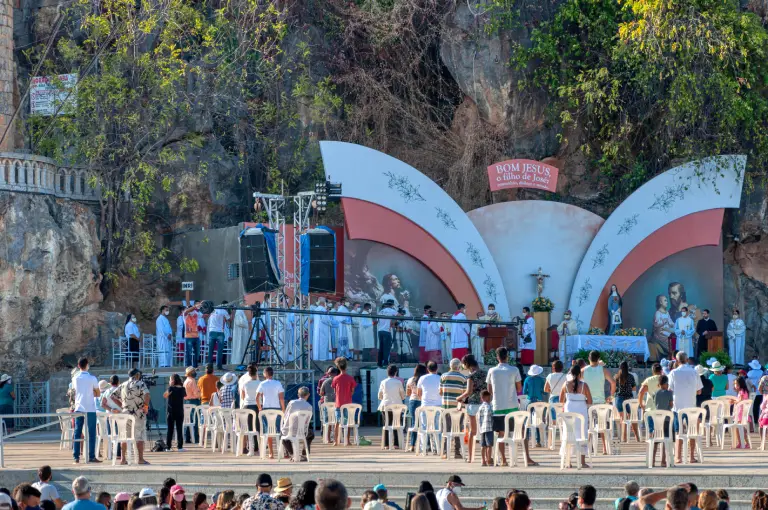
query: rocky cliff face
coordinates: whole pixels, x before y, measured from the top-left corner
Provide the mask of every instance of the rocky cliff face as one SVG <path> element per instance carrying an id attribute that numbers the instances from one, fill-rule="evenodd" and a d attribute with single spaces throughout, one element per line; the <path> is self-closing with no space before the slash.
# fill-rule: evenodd
<path id="1" fill-rule="evenodd" d="M 71 201 L 27 194 L 0 192 L 0 356 L 3 372 L 9 372 L 26 379 L 37 379 L 64 363 L 63 359 L 85 354 L 106 360 L 115 316 L 98 308 L 102 298 L 99 288 L 101 277 L 98 264 L 99 244 L 96 233 L 96 219 L 90 208 Z"/>

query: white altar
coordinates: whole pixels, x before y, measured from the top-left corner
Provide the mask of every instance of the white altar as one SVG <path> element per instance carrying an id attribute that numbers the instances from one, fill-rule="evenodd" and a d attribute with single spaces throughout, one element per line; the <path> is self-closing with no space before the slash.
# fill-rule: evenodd
<path id="1" fill-rule="evenodd" d="M 567 360 L 572 359 L 573 355 L 581 349 L 596 350 L 604 350 L 624 351 L 633 354 L 642 354 L 647 362 L 650 356 L 647 338 L 643 336 L 620 336 L 598 335 L 573 335 L 566 338 L 561 337 L 559 343 L 559 354 L 561 360 Z"/>

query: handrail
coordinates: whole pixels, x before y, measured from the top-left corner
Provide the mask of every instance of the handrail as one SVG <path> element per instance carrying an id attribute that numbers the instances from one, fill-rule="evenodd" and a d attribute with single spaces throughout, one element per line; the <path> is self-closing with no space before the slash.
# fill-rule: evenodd
<path id="1" fill-rule="evenodd" d="M 5 468 L 4 446 L 7 439 L 18 437 L 24 434 L 50 427 L 55 425 L 59 425 L 59 419 L 63 418 L 72 419 L 80 417 L 86 418 L 86 413 L 82 412 L 70 412 L 68 413 L 38 413 L 16 414 L 6 414 L 0 415 L 0 431 L 5 430 L 4 419 L 33 418 L 38 418 L 55 417 L 56 420 L 42 425 L 5 435 L 0 432 L 0 468 Z M 90 458 L 88 448 L 88 428 L 86 423 L 83 427 L 83 435 L 81 439 L 67 439 L 47 440 L 19 441 L 19 443 L 34 444 L 42 444 L 68 442 L 74 443 L 79 442 L 83 442 L 84 456 L 85 459 Z"/>

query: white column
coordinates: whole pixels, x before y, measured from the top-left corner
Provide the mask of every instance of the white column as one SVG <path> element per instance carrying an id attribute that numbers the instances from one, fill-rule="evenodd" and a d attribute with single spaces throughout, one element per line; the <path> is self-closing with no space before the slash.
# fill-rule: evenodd
<path id="1" fill-rule="evenodd" d="M 6 182 L 6 174 L 5 176 L 6 170 L 6 161 L 4 161 L 6 160 L 0 161 L 0 184 L 5 184 Z"/>

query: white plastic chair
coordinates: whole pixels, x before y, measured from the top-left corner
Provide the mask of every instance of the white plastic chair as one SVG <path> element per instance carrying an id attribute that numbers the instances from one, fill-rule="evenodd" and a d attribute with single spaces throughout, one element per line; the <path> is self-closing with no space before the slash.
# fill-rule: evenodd
<path id="1" fill-rule="evenodd" d="M 97 419 L 96 428 L 96 440 L 95 453 L 97 458 L 105 458 L 108 460 L 112 460 L 112 451 L 108 423 L 108 417 L 110 413 L 102 412 L 97 412 L 96 415 Z M 105 452 L 105 456 L 101 457 L 101 449 L 104 445 Z"/>
<path id="2" fill-rule="evenodd" d="M 322 440 L 323 444 L 327 444 L 331 443 L 335 433 L 335 427 L 337 422 L 335 408 L 335 403 L 332 402 L 320 404 L 319 409 L 323 435 Z"/>
<path id="3" fill-rule="evenodd" d="M 382 428 L 381 441 L 381 450 L 385 449 L 384 444 L 385 435 L 388 435 L 390 451 L 394 449 L 394 440 L 396 434 L 399 439 L 400 448 L 405 449 L 405 435 L 404 431 L 405 421 L 405 417 L 407 413 L 407 406 L 402 404 L 392 404 L 382 407 L 382 414 L 384 422 Z"/>
<path id="4" fill-rule="evenodd" d="M 243 438 L 247 438 L 248 442 L 248 456 L 254 456 L 256 451 L 255 442 L 259 435 L 258 428 L 258 415 L 254 410 L 248 409 L 238 409 L 233 412 L 234 431 L 236 444 L 235 451 L 236 458 L 240 456 L 242 451 Z M 249 420 L 253 425 L 253 431 L 249 427 Z"/>
<path id="5" fill-rule="evenodd" d="M 66 444 L 68 449 L 72 449 L 74 445 L 73 441 L 74 437 L 74 432 L 73 419 L 69 416 L 59 416 L 58 418 L 61 432 L 60 441 L 60 450 L 64 450 Z M 67 414 L 71 412 L 69 408 L 60 408 L 55 410 L 57 414 Z"/>
<path id="6" fill-rule="evenodd" d="M 724 406 L 723 411 L 723 424 L 727 424 L 733 422 L 733 410 L 734 406 L 738 400 L 737 398 L 729 395 L 717 397 L 714 399 L 723 402 Z"/>
<path id="7" fill-rule="evenodd" d="M 284 412 L 277 410 L 272 409 L 268 410 L 262 410 L 259 414 L 258 418 L 259 418 L 261 427 L 260 442 L 260 451 L 262 460 L 266 459 L 269 440 L 273 440 L 279 442 L 281 434 L 277 424 L 278 416 L 282 420 L 284 417 Z"/>
<path id="8" fill-rule="evenodd" d="M 624 417 L 622 422 L 622 426 L 625 430 L 627 444 L 629 443 L 632 426 L 635 425 L 638 430 L 638 436 L 642 438 L 642 432 L 639 425 L 643 422 L 642 417 L 642 411 L 640 408 L 638 399 L 628 399 L 623 402 L 623 409 Z"/>
<path id="9" fill-rule="evenodd" d="M 159 362 L 155 335 L 149 334 L 142 334 L 142 341 L 139 354 L 139 365 L 142 367 L 158 367 Z"/>
<path id="10" fill-rule="evenodd" d="M 235 450 L 233 443 L 234 438 L 233 415 L 233 409 L 229 408 L 220 408 L 215 408 L 217 425 L 216 430 L 216 438 L 220 439 L 220 443 L 221 453 L 225 453 L 228 449 Z M 215 440 L 213 446 L 214 452 L 216 447 L 216 441 Z"/>
<path id="11" fill-rule="evenodd" d="M 192 440 L 194 437 L 194 428 L 197 423 L 199 429 L 198 407 L 197 405 L 189 404 L 184 404 L 184 414 L 182 432 L 184 435 L 188 429 Z M 166 445 L 170 448 L 172 445 Z"/>
<path id="12" fill-rule="evenodd" d="M 309 426 L 312 416 L 312 411 L 298 411 L 290 415 L 287 426 L 289 434 L 280 439 L 278 449 L 278 461 L 282 460 L 284 453 L 284 441 L 290 441 L 293 449 L 293 458 L 295 462 L 300 462 L 302 451 L 306 448 L 307 460 L 310 460 L 308 443 L 306 438 Z M 289 433 L 295 428 L 295 434 Z"/>
<path id="13" fill-rule="evenodd" d="M 768 425 L 764 426 L 760 426 L 761 442 L 761 450 L 765 451 L 766 436 L 768 436 Z"/>
<path id="14" fill-rule="evenodd" d="M 429 439 L 431 438 L 436 448 L 440 440 L 440 428 L 439 424 L 442 418 L 443 408 L 435 406 L 420 406 L 415 411 L 417 426 L 416 430 L 417 434 L 416 454 L 427 455 L 429 443 Z"/>
<path id="15" fill-rule="evenodd" d="M 646 442 L 648 446 L 647 459 L 647 467 L 652 469 L 654 453 L 654 444 L 661 444 L 663 448 L 663 453 L 666 457 L 667 467 L 672 467 L 674 464 L 674 457 L 673 453 L 674 441 L 673 425 L 674 417 L 672 411 L 654 410 L 645 412 L 644 418 L 647 431 L 650 431 L 650 423 L 653 423 L 653 433 L 647 433 Z"/>
<path id="16" fill-rule="evenodd" d="M 510 458 L 512 466 L 517 466 L 517 451 L 519 447 L 523 461 L 523 466 L 527 468 L 527 459 L 525 455 L 525 447 L 524 443 L 530 415 L 527 411 L 517 411 L 506 415 L 504 421 L 505 428 L 504 435 L 496 438 L 494 452 L 494 465 L 498 465 L 499 445 L 503 448 L 510 447 Z M 510 424 L 514 419 L 514 430 L 510 430 Z"/>
<path id="17" fill-rule="evenodd" d="M 527 410 L 529 403 L 528 397 L 525 395 L 519 395 L 518 398 L 518 409 L 522 411 L 523 410 Z"/>
<path id="18" fill-rule="evenodd" d="M 531 436 L 531 441 L 535 441 L 535 431 L 538 430 L 541 440 L 542 446 L 547 447 L 547 424 L 551 416 L 550 414 L 550 406 L 548 403 L 540 402 L 529 404 L 527 411 L 529 412 L 530 416 L 528 427 Z"/>
<path id="19" fill-rule="evenodd" d="M 129 343 L 127 337 L 122 336 L 112 339 L 112 369 L 118 368 L 122 368 L 127 365 L 128 359 Z"/>
<path id="20" fill-rule="evenodd" d="M 351 428 L 354 432 L 354 444 L 359 445 L 359 429 L 362 412 L 362 406 L 359 404 L 346 404 L 340 407 L 341 420 L 340 429 L 342 437 L 339 443 L 343 445 L 347 443 L 348 432 Z"/>
<path id="21" fill-rule="evenodd" d="M 209 440 L 213 445 L 212 451 L 215 451 L 215 447 L 219 424 L 216 413 L 217 407 L 203 407 L 203 425 L 199 428 L 200 438 L 200 446 L 203 448 L 208 448 Z"/>
<path id="22" fill-rule="evenodd" d="M 550 406 L 550 411 L 548 431 L 549 438 L 548 439 L 549 449 L 554 451 L 556 435 L 559 435 L 562 441 L 561 429 L 557 419 L 564 411 L 564 403 L 552 403 Z M 553 411 L 555 414 L 554 418 L 551 416 Z"/>
<path id="23" fill-rule="evenodd" d="M 600 443 L 599 438 L 602 433 L 606 443 L 606 448 L 609 455 L 613 455 L 612 442 L 614 435 L 614 418 L 616 413 L 616 409 L 613 405 L 607 404 L 598 404 L 591 406 L 588 410 L 588 416 L 589 420 L 588 429 L 588 439 L 594 455 L 598 455 Z"/>
<path id="24" fill-rule="evenodd" d="M 462 458 L 466 458 L 465 446 L 463 441 L 464 433 L 464 428 L 466 417 L 464 411 L 453 409 L 446 409 L 442 414 L 440 422 L 442 434 L 438 448 L 438 454 L 450 456 L 452 447 L 456 443 L 455 439 L 458 439 L 459 447 L 459 452 Z M 450 416 L 450 426 L 447 424 Z"/>
<path id="25" fill-rule="evenodd" d="M 734 406 L 732 416 L 732 422 L 724 424 L 722 429 L 721 444 L 721 449 L 724 449 L 725 433 L 731 431 L 731 438 L 732 448 L 735 448 L 738 434 L 742 435 L 745 439 L 745 445 L 752 449 L 752 445 L 749 430 L 749 425 L 750 411 L 753 401 L 751 400 L 737 402 Z"/>
<path id="26" fill-rule="evenodd" d="M 584 434 L 585 420 L 581 413 L 562 412 L 557 415 L 557 424 L 560 428 L 561 442 L 561 459 L 560 470 L 572 467 L 571 457 L 576 456 L 577 471 L 581 469 L 581 452 L 586 450 L 586 454 L 591 461 L 592 457 L 588 439 Z"/>
<path id="27" fill-rule="evenodd" d="M 723 419 L 725 404 L 722 400 L 708 400 L 703 402 L 701 407 L 708 411 L 709 417 L 704 423 L 704 427 L 706 434 L 706 445 L 711 447 L 711 437 L 714 432 L 716 446 L 720 444 L 720 436 L 722 432 L 722 427 L 724 423 Z"/>
<path id="28" fill-rule="evenodd" d="M 122 443 L 126 444 L 126 448 L 122 450 L 122 458 L 129 464 L 136 464 L 138 459 L 138 453 L 137 444 L 135 438 L 135 417 L 125 414 L 112 414 L 108 416 L 108 422 L 111 429 L 115 433 L 111 434 L 112 450 L 117 451 L 118 444 Z M 113 458 L 113 466 L 116 465 L 117 457 L 116 454 Z"/>
<path id="29" fill-rule="evenodd" d="M 698 454 L 699 462 L 703 463 L 703 455 L 702 440 L 705 436 L 705 430 L 704 422 L 706 410 L 699 408 L 686 408 L 678 411 L 679 433 L 675 441 L 682 441 L 682 456 L 683 464 L 689 463 L 690 458 L 689 445 L 691 440 L 695 442 L 696 453 Z"/>

